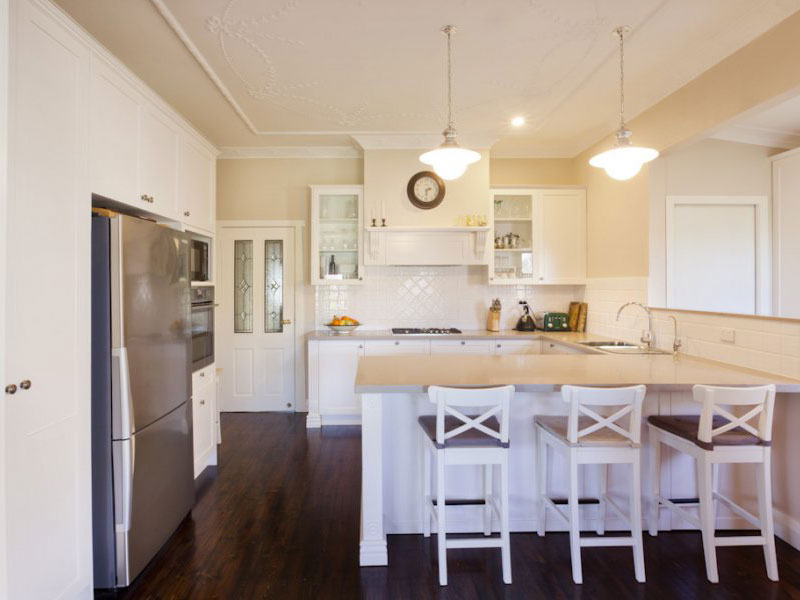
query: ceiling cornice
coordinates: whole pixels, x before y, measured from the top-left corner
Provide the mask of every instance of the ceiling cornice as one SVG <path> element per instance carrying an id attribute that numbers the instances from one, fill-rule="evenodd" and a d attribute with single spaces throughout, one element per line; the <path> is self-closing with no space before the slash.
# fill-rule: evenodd
<path id="1" fill-rule="evenodd" d="M 442 133 L 359 133 L 350 135 L 363 150 L 400 150 L 411 149 L 416 150 L 436 148 L 443 142 Z M 463 147 L 485 150 L 489 149 L 498 139 L 497 135 L 473 134 L 458 134 L 458 141 Z"/>
<path id="2" fill-rule="evenodd" d="M 287 158 L 302 159 L 327 159 L 360 158 L 364 155 L 359 149 L 347 146 L 263 146 L 261 147 L 221 147 L 218 159 L 258 159 L 262 158 L 279 159 Z"/>
<path id="3" fill-rule="evenodd" d="M 786 149 L 791 149 L 800 146 L 800 136 L 795 133 L 758 127 L 737 124 L 733 124 L 720 130 L 711 136 L 713 139 L 750 144 L 768 147 Z"/>

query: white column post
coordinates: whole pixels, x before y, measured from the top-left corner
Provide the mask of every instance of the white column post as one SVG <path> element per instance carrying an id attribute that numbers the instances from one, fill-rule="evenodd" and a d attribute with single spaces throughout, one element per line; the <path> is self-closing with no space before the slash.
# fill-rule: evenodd
<path id="1" fill-rule="evenodd" d="M 388 558 L 386 538 L 384 527 L 383 490 L 382 396 L 378 394 L 361 394 L 362 414 L 362 485 L 361 520 L 361 534 L 359 558 L 359 566 L 388 566 Z"/>

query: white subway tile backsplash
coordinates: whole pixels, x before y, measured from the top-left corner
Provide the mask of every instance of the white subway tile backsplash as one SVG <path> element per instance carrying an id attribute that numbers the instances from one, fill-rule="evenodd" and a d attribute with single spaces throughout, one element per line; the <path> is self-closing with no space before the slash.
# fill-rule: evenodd
<path id="1" fill-rule="evenodd" d="M 317 286 L 315 291 L 316 313 L 316 327 L 321 328 L 335 315 L 346 314 L 361 321 L 365 329 L 385 329 L 393 327 L 422 327 L 451 326 L 465 330 L 484 329 L 488 310 L 493 298 L 500 298 L 502 306 L 502 328 L 512 328 L 521 314 L 518 304 L 519 300 L 527 300 L 535 312 L 555 311 L 566 312 L 569 302 L 582 299 L 583 286 L 488 286 L 486 268 L 461 266 L 441 267 L 366 267 L 364 285 L 341 286 L 331 285 Z"/>
<path id="2" fill-rule="evenodd" d="M 687 354 L 749 368 L 800 378 L 800 322 L 753 317 L 684 312 L 655 311 L 654 318 L 657 347 L 671 351 L 673 338 L 673 326 L 669 315 L 673 314 L 678 319 L 678 337 L 684 342 L 681 351 Z M 636 342 L 647 323 L 645 315 L 638 316 L 636 308 L 627 309 L 620 320 L 616 322 L 616 312 L 621 305 L 629 301 L 646 302 L 647 278 L 600 278 L 588 280 L 583 300 L 589 303 L 587 331 L 601 335 Z M 734 330 L 734 342 L 723 342 L 723 330 Z"/>

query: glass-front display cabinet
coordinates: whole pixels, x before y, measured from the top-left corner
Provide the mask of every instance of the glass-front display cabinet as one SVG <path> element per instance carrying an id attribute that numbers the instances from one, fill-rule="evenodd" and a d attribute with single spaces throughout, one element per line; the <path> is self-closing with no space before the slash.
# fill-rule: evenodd
<path id="1" fill-rule="evenodd" d="M 490 262 L 490 284 L 532 284 L 538 276 L 537 269 L 538 265 L 535 259 L 536 245 L 534 241 L 536 204 L 533 190 L 492 190 L 493 225 L 492 258 Z"/>
<path id="2" fill-rule="evenodd" d="M 363 279 L 363 229 L 362 225 L 363 205 L 363 186 L 330 186 L 311 186 L 311 282 L 317 285 L 331 284 L 336 285 L 361 283 Z"/>

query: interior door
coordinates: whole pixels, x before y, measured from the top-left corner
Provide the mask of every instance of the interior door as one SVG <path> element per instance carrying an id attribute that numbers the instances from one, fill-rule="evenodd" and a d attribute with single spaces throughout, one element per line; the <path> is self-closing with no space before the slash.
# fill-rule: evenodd
<path id="1" fill-rule="evenodd" d="M 216 336 L 218 340 L 216 362 L 224 371 L 220 405 L 221 411 L 293 411 L 295 404 L 295 337 L 294 326 L 295 290 L 295 230 L 287 227 L 221 227 L 218 240 L 220 276 L 217 280 L 217 296 L 219 301 Z"/>

